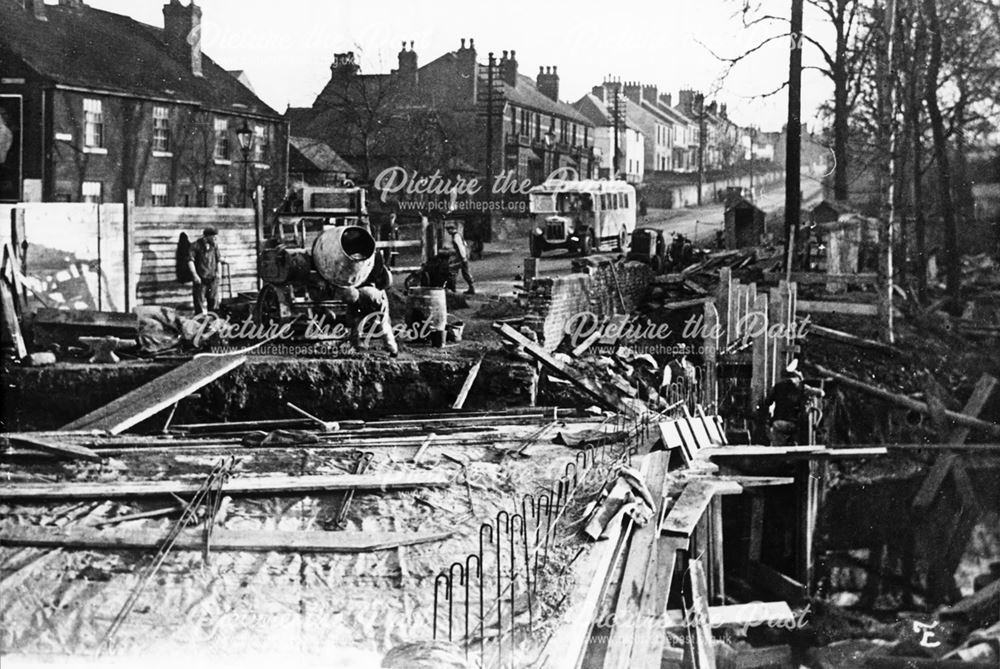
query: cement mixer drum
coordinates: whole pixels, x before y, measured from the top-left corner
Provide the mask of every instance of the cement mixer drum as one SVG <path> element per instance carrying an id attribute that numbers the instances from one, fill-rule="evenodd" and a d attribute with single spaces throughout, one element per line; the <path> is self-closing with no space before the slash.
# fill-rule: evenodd
<path id="1" fill-rule="evenodd" d="M 355 287 L 366 279 L 374 267 L 375 262 L 376 242 L 367 229 L 359 226 L 328 227 L 315 241 L 312 248 L 313 265 L 320 276 L 331 284 L 341 287 Z"/>

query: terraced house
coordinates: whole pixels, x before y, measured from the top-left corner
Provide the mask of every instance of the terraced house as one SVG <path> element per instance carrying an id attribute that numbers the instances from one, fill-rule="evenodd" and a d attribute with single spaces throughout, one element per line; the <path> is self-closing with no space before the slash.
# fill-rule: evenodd
<path id="1" fill-rule="evenodd" d="M 0 0 L 0 97 L 5 125 L 14 136 L 2 166 L 0 201 L 120 201 L 128 189 L 134 189 L 138 206 L 239 206 L 256 185 L 264 185 L 272 197 L 281 197 L 286 178 L 287 134 L 284 118 L 259 99 L 243 82 L 201 52 L 201 7 L 172 0 L 163 7 L 164 28 L 143 24 L 128 17 L 91 8 L 80 0 L 60 0 L 59 5 L 47 5 L 41 0 Z"/>
<path id="2" fill-rule="evenodd" d="M 420 66 L 412 43 L 404 44 L 398 55 L 398 68 L 388 73 L 365 74 L 351 52 L 335 54 L 330 80 L 310 108 L 290 108 L 286 114 L 295 135 L 325 142 L 360 171 L 361 180 L 369 183 L 386 167 L 398 165 L 425 173 L 440 170 L 442 174 L 497 175 L 503 170 L 517 180 L 541 181 L 556 168 L 571 167 L 584 176 L 596 175 L 593 124 L 573 107 L 559 100 L 559 75 L 555 66 L 541 66 L 535 80 L 520 72 L 515 51 L 505 51 L 491 61 L 477 53 L 473 39 L 462 39 L 459 48 Z"/>

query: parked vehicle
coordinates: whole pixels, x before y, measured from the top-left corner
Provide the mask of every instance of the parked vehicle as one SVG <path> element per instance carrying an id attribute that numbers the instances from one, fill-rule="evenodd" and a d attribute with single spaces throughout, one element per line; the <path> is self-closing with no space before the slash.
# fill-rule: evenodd
<path id="1" fill-rule="evenodd" d="M 628 253 L 626 257 L 627 260 L 635 260 L 649 264 L 656 274 L 662 273 L 666 265 L 667 255 L 667 246 L 662 230 L 650 227 L 639 227 L 633 231 Z"/>
<path id="2" fill-rule="evenodd" d="M 630 236 L 636 225 L 636 190 L 630 185 L 621 181 L 607 181 L 587 180 L 578 181 L 550 180 L 529 190 L 529 209 L 534 225 L 530 234 L 529 247 L 531 256 L 537 258 L 545 251 L 555 248 L 563 248 L 582 256 L 609 248 L 619 251 L 625 251 Z"/>

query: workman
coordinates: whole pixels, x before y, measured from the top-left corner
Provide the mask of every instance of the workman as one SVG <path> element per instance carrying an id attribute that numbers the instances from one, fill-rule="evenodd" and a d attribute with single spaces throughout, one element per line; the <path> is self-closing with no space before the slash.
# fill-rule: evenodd
<path id="1" fill-rule="evenodd" d="M 823 390 L 811 387 L 804 383 L 803 376 L 794 366 L 783 372 L 783 379 L 774 386 L 761 407 L 769 413 L 770 436 L 771 446 L 795 445 L 798 440 L 801 422 L 805 416 L 806 402 L 809 397 L 823 397 L 825 394 Z"/>
<path id="2" fill-rule="evenodd" d="M 196 315 L 205 313 L 207 300 L 208 311 L 215 311 L 218 306 L 218 279 L 223 262 L 216 239 L 218 232 L 215 227 L 210 226 L 203 229 L 203 236 L 191 244 L 188 265 L 192 279 L 193 305 Z"/>
<path id="3" fill-rule="evenodd" d="M 465 293 L 472 296 L 476 293 L 472 277 L 469 268 L 469 259 L 468 252 L 465 241 L 455 220 L 447 220 L 445 223 L 445 230 L 450 239 L 450 242 L 455 255 L 452 264 L 455 268 L 461 272 L 462 276 L 468 287 Z"/>
<path id="4" fill-rule="evenodd" d="M 393 330 L 389 310 L 388 290 L 392 284 L 392 273 L 386 266 L 381 253 L 374 253 L 375 263 L 367 278 L 355 289 L 347 289 L 350 294 L 349 302 L 357 319 L 354 328 L 354 339 L 359 348 L 365 348 L 369 339 L 379 334 L 384 338 L 386 347 L 391 357 L 398 357 L 399 350 Z"/>

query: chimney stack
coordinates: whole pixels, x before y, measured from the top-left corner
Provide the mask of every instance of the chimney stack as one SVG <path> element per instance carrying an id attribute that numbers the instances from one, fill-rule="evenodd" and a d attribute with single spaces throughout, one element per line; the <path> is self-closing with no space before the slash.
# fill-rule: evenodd
<path id="1" fill-rule="evenodd" d="M 626 97 L 637 105 L 641 105 L 643 98 L 643 87 L 636 81 L 625 82 L 623 91 Z"/>
<path id="2" fill-rule="evenodd" d="M 508 56 L 508 51 L 504 51 L 501 59 L 499 63 L 500 76 L 509 86 L 516 86 L 518 70 L 518 63 L 516 59 L 516 51 L 510 50 Z"/>
<path id="3" fill-rule="evenodd" d="M 169 4 L 163 6 L 164 24 L 164 33 L 168 49 L 172 55 L 183 62 L 187 61 L 194 76 L 202 77 L 201 28 L 202 10 L 191 0 L 189 5 L 185 6 L 177 0 L 170 0 Z"/>
<path id="4" fill-rule="evenodd" d="M 414 42 L 409 42 L 409 50 L 407 50 L 407 44 L 403 40 L 401 50 L 398 55 L 398 74 L 401 81 L 408 85 L 413 86 L 417 85 L 418 71 L 418 66 L 417 55 L 413 48 Z"/>
<path id="5" fill-rule="evenodd" d="M 660 102 L 669 108 L 673 108 L 672 101 L 672 94 L 668 93 L 660 94 Z"/>
<path id="6" fill-rule="evenodd" d="M 550 67 L 540 67 L 536 82 L 536 86 L 539 91 L 554 101 L 558 101 L 559 97 L 559 77 L 556 66 Z"/>
<path id="7" fill-rule="evenodd" d="M 476 52 L 473 38 L 461 38 L 461 48 L 456 52 L 457 68 L 460 76 L 459 83 L 462 90 L 462 95 L 465 99 L 474 103 L 477 99 L 478 93 L 478 67 L 476 57 Z"/>

